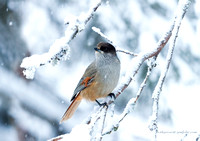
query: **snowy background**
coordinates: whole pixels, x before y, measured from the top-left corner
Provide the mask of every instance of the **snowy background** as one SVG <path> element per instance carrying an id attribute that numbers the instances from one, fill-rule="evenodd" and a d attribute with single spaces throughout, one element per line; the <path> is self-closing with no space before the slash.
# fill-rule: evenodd
<path id="1" fill-rule="evenodd" d="M 125 0 L 104 1 L 95 14 L 93 18 L 82 32 L 69 44 L 71 48 L 69 60 L 62 62 L 57 66 L 48 65 L 38 68 L 34 80 L 28 80 L 24 78 L 20 65 L 24 57 L 47 52 L 55 40 L 63 36 L 66 28 L 63 20 L 72 15 L 78 16 L 83 12 L 87 12 L 92 3 L 92 0 L 39 0 L 31 0 L 27 1 L 21 0 L 0 0 L 0 139 L 3 141 L 42 141 L 71 131 L 73 127 L 83 122 L 97 105 L 96 103 L 82 102 L 74 116 L 68 121 L 60 125 L 59 121 L 67 108 L 74 89 L 83 73 L 85 69 L 94 58 L 94 48 L 98 42 L 106 40 L 90 29 L 94 26 L 101 29 L 115 44 L 123 49 L 129 50 L 136 53 L 148 50 L 156 45 L 161 36 L 169 26 L 173 19 L 177 4 L 176 0 L 170 0 L 166 2 L 161 0 L 139 0 L 137 1 Z M 159 140 L 179 140 L 183 138 L 194 141 L 200 131 L 200 116 L 199 112 L 200 102 L 200 39 L 200 1 L 193 1 L 182 23 L 176 45 L 171 65 L 160 97 L 158 127 L 159 132 L 158 137 Z M 123 140 L 130 141 L 135 140 L 142 141 L 146 141 L 150 140 L 151 133 L 148 128 L 149 118 L 152 112 L 152 100 L 151 95 L 160 75 L 160 69 L 166 56 L 167 45 L 157 59 L 157 67 L 154 69 L 145 89 L 138 102 L 134 112 L 128 115 L 121 124 L 118 130 L 110 135 L 105 136 L 102 140 Z M 134 80 L 120 97 L 115 101 L 115 106 L 116 114 L 120 114 L 131 97 L 135 96 L 139 86 L 146 74 L 147 68 L 144 64 L 137 75 Z M 121 77 L 123 77 L 127 67 L 127 63 L 132 57 L 118 52 L 122 65 Z"/>

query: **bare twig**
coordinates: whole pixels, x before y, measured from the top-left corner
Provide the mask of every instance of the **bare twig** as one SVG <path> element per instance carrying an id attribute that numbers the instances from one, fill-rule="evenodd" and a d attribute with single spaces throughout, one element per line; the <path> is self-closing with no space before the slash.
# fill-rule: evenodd
<path id="1" fill-rule="evenodd" d="M 153 100 L 153 112 L 151 118 L 150 124 L 149 126 L 150 130 L 154 131 L 154 140 L 158 139 L 157 138 L 158 126 L 157 127 L 158 110 L 159 99 L 163 84 L 170 65 L 174 49 L 176 40 L 178 35 L 179 30 L 181 23 L 182 20 L 191 2 L 189 1 L 187 1 L 187 2 L 183 4 L 180 2 L 179 5 L 176 18 L 175 19 L 174 31 L 172 33 L 172 38 L 170 43 L 168 52 L 166 60 L 164 69 L 162 70 L 161 75 L 157 84 L 155 88 L 152 96 Z"/>

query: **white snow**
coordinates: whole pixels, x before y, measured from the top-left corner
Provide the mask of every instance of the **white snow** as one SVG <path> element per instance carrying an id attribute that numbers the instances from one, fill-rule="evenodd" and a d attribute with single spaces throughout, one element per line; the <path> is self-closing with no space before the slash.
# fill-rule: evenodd
<path id="1" fill-rule="evenodd" d="M 62 138 L 58 141 L 81 141 L 79 140 L 84 141 L 89 141 L 91 137 L 90 134 L 89 125 L 85 124 L 80 124 L 76 126 L 75 126 L 69 134 L 65 134 L 57 137 L 58 138 Z M 47 141 L 51 141 L 54 139 L 51 139 Z"/>

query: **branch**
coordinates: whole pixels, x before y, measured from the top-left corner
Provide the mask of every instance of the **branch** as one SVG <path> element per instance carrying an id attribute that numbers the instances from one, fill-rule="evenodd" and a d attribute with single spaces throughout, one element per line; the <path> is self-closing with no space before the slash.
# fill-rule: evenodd
<path id="1" fill-rule="evenodd" d="M 178 10 L 176 15 L 177 15 L 175 19 L 174 31 L 172 33 L 172 38 L 170 43 L 168 52 L 165 64 L 165 66 L 161 72 L 161 74 L 158 82 L 155 88 L 152 96 L 153 100 L 153 112 L 152 114 L 150 123 L 149 128 L 152 131 L 154 131 L 154 138 L 156 141 L 158 129 L 157 124 L 158 112 L 158 108 L 160 93 L 161 93 L 163 84 L 167 73 L 171 62 L 174 49 L 176 40 L 178 36 L 179 29 L 181 24 L 181 22 L 191 2 L 189 1 L 187 1 L 184 3 L 181 2 L 183 1 L 179 2 Z"/>
<path id="2" fill-rule="evenodd" d="M 24 58 L 20 66 L 20 67 L 25 69 L 23 72 L 27 79 L 33 79 L 35 74 L 35 72 L 39 67 L 47 64 L 50 63 L 53 65 L 55 65 L 59 63 L 59 62 L 63 60 L 67 60 L 69 58 L 70 50 L 69 44 L 71 40 L 73 40 L 77 34 L 83 30 L 90 19 L 93 17 L 94 13 L 101 4 L 101 0 L 97 0 L 96 2 L 88 12 L 89 13 L 83 14 L 82 14 L 78 17 L 69 19 L 69 21 L 65 23 L 69 25 L 68 26 L 65 31 L 65 36 L 61 38 L 56 40 L 50 48 L 48 52 L 40 55 L 33 55 L 29 57 Z"/>

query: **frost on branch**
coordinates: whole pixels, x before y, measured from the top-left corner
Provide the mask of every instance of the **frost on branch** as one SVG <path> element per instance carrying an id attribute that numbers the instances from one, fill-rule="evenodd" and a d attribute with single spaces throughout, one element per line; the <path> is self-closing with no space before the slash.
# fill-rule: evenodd
<path id="1" fill-rule="evenodd" d="M 33 55 L 29 57 L 24 58 L 20 66 L 20 67 L 25 69 L 23 72 L 27 79 L 33 79 L 35 74 L 35 72 L 39 67 L 47 64 L 50 63 L 53 65 L 55 65 L 59 63 L 61 61 L 65 60 L 69 58 L 70 51 L 69 44 L 72 39 L 74 39 L 75 36 L 84 29 L 89 20 L 91 19 L 94 13 L 100 5 L 101 4 L 101 0 L 97 0 L 90 10 L 86 13 L 82 13 L 79 17 L 72 16 L 68 16 L 65 21 L 65 24 L 67 24 L 67 27 L 65 31 L 65 36 L 61 38 L 56 40 L 52 46 L 50 48 L 48 52 L 40 55 Z"/>

